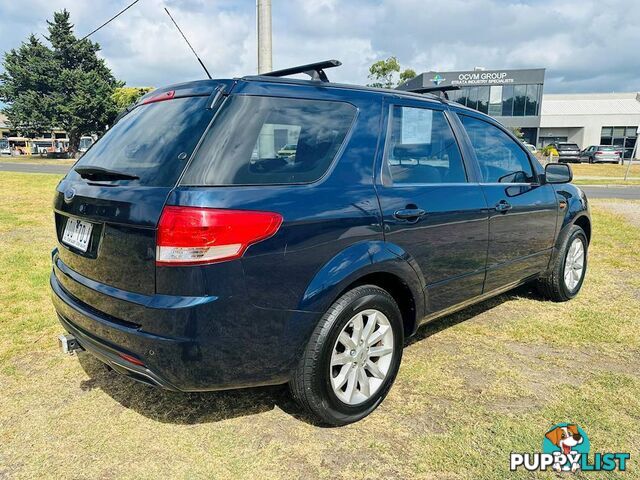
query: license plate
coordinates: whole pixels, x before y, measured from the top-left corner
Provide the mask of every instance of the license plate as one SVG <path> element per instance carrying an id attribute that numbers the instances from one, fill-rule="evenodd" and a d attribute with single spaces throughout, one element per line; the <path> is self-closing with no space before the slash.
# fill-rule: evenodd
<path id="1" fill-rule="evenodd" d="M 93 226 L 91 223 L 77 219 L 68 218 L 62 238 L 62 242 L 66 244 L 74 247 L 83 252 L 86 252 L 88 247 Z"/>

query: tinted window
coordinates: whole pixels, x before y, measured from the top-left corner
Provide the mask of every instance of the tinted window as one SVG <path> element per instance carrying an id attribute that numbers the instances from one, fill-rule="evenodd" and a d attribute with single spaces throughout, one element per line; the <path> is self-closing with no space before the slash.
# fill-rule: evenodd
<path id="1" fill-rule="evenodd" d="M 513 116 L 524 116 L 525 112 L 526 96 L 527 85 L 518 85 L 514 87 L 514 105 Z"/>
<path id="2" fill-rule="evenodd" d="M 513 100 L 514 92 L 514 86 L 504 86 L 502 92 L 502 116 L 513 116 L 513 110 L 514 98 Z"/>
<path id="3" fill-rule="evenodd" d="M 527 94 L 525 112 L 525 116 L 533 116 L 537 115 L 538 111 L 538 97 L 539 85 L 527 85 Z"/>
<path id="4" fill-rule="evenodd" d="M 188 185 L 257 185 L 313 182 L 318 179 L 326 172 L 344 140 L 356 114 L 356 108 L 346 103 L 257 96 L 231 96 L 224 105 L 183 178 L 182 183 Z"/>
<path id="5" fill-rule="evenodd" d="M 485 86 L 483 87 L 478 87 L 478 99 L 477 110 L 483 113 L 487 114 L 488 112 L 490 96 L 490 87 Z"/>
<path id="6" fill-rule="evenodd" d="M 95 166 L 139 176 L 139 184 L 157 186 L 173 186 L 211 119 L 213 114 L 212 110 L 206 108 L 208 97 L 196 97 L 180 98 L 153 103 L 135 108 L 118 122 L 78 161 L 77 166 Z"/>
<path id="7" fill-rule="evenodd" d="M 574 150 L 579 150 L 579 148 L 577 144 L 568 144 L 564 143 L 566 144 L 558 144 L 557 149 L 562 151 L 567 150 L 571 151 Z"/>
<path id="8" fill-rule="evenodd" d="M 394 183 L 452 183 L 465 182 L 466 178 L 461 156 L 450 126 L 443 112 L 427 109 L 398 106 L 394 106 L 392 110 L 391 126 L 387 136 L 386 153 L 386 159 Z"/>
<path id="9" fill-rule="evenodd" d="M 493 183 L 527 183 L 533 181 L 533 174 L 531 165 L 525 152 L 515 141 L 499 128 L 481 120 L 465 116 L 460 116 L 470 139 L 482 173 L 484 182 Z"/>

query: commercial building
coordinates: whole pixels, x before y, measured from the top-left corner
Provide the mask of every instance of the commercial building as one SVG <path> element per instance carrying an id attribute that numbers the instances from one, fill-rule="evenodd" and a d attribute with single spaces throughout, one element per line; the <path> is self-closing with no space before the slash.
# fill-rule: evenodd
<path id="1" fill-rule="evenodd" d="M 522 132 L 526 141 L 533 144 L 537 143 L 538 133 L 540 126 L 540 107 L 544 83 L 545 69 L 526 69 L 522 70 L 485 70 L 442 72 L 424 72 L 398 88 L 405 90 L 437 86 L 441 87 L 456 86 L 461 89 L 448 92 L 448 97 L 452 100 L 490 115 L 507 127 L 519 128 Z"/>
<path id="2" fill-rule="evenodd" d="M 447 92 L 451 100 L 490 115 L 507 127 L 520 129 L 528 143 L 542 147 L 555 142 L 574 142 L 582 149 L 592 145 L 610 145 L 619 146 L 625 158 L 631 157 L 640 124 L 640 93 L 572 94 L 543 94 L 545 69 L 507 70 L 487 70 L 477 69 L 472 71 L 424 72 L 398 88 L 405 90 L 437 86 L 441 87 L 456 86 L 461 89 Z"/>
<path id="3" fill-rule="evenodd" d="M 570 142 L 578 144 L 582 148 L 586 148 L 591 145 L 611 145 L 619 147 L 625 158 L 630 158 L 637 139 L 638 129 L 640 125 L 640 93 L 599 93 L 597 94 L 544 94 L 542 102 L 542 111 L 539 135 L 539 145 L 543 146 L 556 142 Z"/>

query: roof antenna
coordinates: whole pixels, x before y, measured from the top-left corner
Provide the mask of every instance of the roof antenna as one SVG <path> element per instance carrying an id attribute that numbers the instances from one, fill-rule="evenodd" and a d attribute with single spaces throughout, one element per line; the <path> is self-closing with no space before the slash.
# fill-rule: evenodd
<path id="1" fill-rule="evenodd" d="M 197 54 L 184 34 L 166 7 L 164 9 L 171 20 L 189 47 L 200 64 L 204 70 L 209 79 L 213 79 L 212 78 L 202 61 Z"/>

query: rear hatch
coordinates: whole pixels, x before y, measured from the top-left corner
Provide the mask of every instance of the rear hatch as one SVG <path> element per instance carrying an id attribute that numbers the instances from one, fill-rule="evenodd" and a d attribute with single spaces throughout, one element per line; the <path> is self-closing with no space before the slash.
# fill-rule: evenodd
<path id="1" fill-rule="evenodd" d="M 211 107 L 216 82 L 206 82 L 205 87 L 158 91 L 150 96 L 118 121 L 76 164 L 59 185 L 54 202 L 56 231 L 59 244 L 59 259 L 70 269 L 92 280 L 127 291 L 148 294 L 155 293 L 155 230 L 167 197 L 179 178 L 199 140 L 213 117 L 214 112 Z"/>
<path id="2" fill-rule="evenodd" d="M 578 157 L 580 152 L 579 148 L 577 144 L 559 144 L 557 147 L 558 153 L 560 157 Z"/>
<path id="3" fill-rule="evenodd" d="M 620 150 L 615 147 L 599 146 L 594 156 L 599 159 L 606 160 L 616 160 L 616 161 L 620 159 Z"/>

